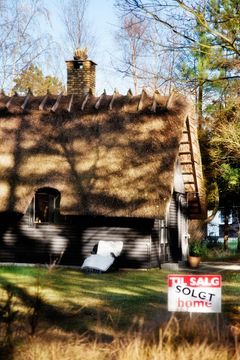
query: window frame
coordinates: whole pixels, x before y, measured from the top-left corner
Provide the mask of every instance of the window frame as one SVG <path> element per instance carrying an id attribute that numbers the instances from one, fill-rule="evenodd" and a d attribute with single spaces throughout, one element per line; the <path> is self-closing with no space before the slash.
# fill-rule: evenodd
<path id="1" fill-rule="evenodd" d="M 45 225 L 52 224 L 56 224 L 60 222 L 60 204 L 61 194 L 58 190 L 51 188 L 39 188 L 35 193 L 27 210 L 28 221 L 30 226 Z M 44 221 L 44 213 L 47 206 L 48 210 L 47 217 Z M 45 204 L 44 210 L 40 208 Z"/>

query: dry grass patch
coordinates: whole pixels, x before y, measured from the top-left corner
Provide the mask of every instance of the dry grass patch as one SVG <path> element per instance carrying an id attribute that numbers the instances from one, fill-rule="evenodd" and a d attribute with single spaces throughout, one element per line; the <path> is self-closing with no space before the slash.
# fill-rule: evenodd
<path id="1" fill-rule="evenodd" d="M 80 359 L 89 360 L 91 359 L 104 360 L 190 360 L 194 359 L 199 360 L 239 360 L 240 346 L 232 341 L 228 336 L 228 329 L 224 326 L 221 331 L 220 340 L 216 340 L 216 333 L 213 325 L 208 322 L 205 326 L 207 333 L 202 332 L 203 328 L 199 332 L 199 318 L 191 320 L 186 319 L 179 320 L 173 315 L 170 320 L 162 326 L 155 330 L 155 337 L 151 332 L 147 333 L 143 331 L 135 333 L 129 332 L 120 337 L 116 337 L 113 341 L 109 343 L 97 337 L 93 340 L 84 335 L 80 336 L 76 334 L 68 334 L 55 328 L 50 329 L 45 333 L 40 334 L 36 337 L 31 337 L 22 345 L 18 346 L 12 354 L 12 359 L 21 360 L 76 360 Z"/>
<path id="2" fill-rule="evenodd" d="M 230 330 L 232 325 L 240 329 L 239 306 L 239 289 L 240 273 L 223 272 L 223 312 L 220 316 L 220 325 L 218 329 L 215 314 L 193 314 L 192 318 L 187 314 L 177 314 L 173 316 L 167 312 L 167 272 L 160 270 L 122 272 L 100 275 L 86 275 L 76 270 L 64 269 L 55 269 L 49 272 L 46 268 L 5 267 L 0 269 L 1 298 L 0 303 L 1 319 L 0 323 L 1 349 L 0 359 L 8 360 L 66 360 L 70 359 L 123 360 L 174 360 L 178 359 L 225 360 L 240 360 L 239 353 L 240 332 L 234 337 Z M 6 306 L 9 295 L 7 288 L 12 294 L 8 310 Z"/>

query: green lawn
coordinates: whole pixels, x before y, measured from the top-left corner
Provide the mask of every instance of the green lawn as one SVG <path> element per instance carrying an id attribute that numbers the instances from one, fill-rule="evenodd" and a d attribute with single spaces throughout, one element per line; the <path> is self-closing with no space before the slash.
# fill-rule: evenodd
<path id="1" fill-rule="evenodd" d="M 155 318 L 157 314 L 166 313 L 167 293 L 167 273 L 159 270 L 119 272 L 106 274 L 94 274 L 88 275 L 76 270 L 59 268 L 49 272 L 47 268 L 24 267 L 0 267 L 0 282 L 1 288 L 5 289 L 10 286 L 14 295 L 14 302 L 18 307 L 20 312 L 26 313 L 36 297 L 36 293 L 40 295 L 41 319 L 45 321 L 48 326 L 58 326 L 66 330 L 70 327 L 79 331 L 96 331 L 96 324 L 101 322 L 101 327 L 105 327 L 105 332 L 112 327 L 122 330 L 129 327 L 139 319 L 143 318 L 148 321 Z M 1 297 L 2 303 L 4 305 L 4 293 L 6 297 L 6 291 L 2 290 L 3 293 Z"/>
<path id="2" fill-rule="evenodd" d="M 6 289 L 9 285 L 14 295 L 13 302 L 18 309 L 19 315 L 27 313 L 29 308 L 33 306 L 39 294 L 40 319 L 48 326 L 57 326 L 66 330 L 71 329 L 96 332 L 96 324 L 101 323 L 101 327 L 109 331 L 113 327 L 119 331 L 123 331 L 139 321 L 149 322 L 167 318 L 167 271 L 159 270 L 137 271 L 123 271 L 106 274 L 95 274 L 87 275 L 77 270 L 59 268 L 51 271 L 45 268 L 31 267 L 7 267 L 0 267 L 0 285 L 2 289 L 1 303 L 3 307 L 6 296 Z M 227 313 L 239 309 L 240 287 L 240 273 L 223 273 L 223 311 Z"/>
<path id="3" fill-rule="evenodd" d="M 152 355 L 142 355 L 146 352 L 153 351 L 163 353 L 161 342 L 155 344 L 156 348 L 150 347 L 142 339 L 143 334 L 147 332 L 148 336 L 161 333 L 165 344 L 169 345 L 165 350 L 169 360 L 181 357 L 175 351 L 180 351 L 184 359 L 188 350 L 190 358 L 199 346 L 199 341 L 204 343 L 203 353 L 210 353 L 208 359 L 217 357 L 223 344 L 219 360 L 225 360 L 225 354 L 232 350 L 232 343 L 224 345 L 226 331 L 222 327 L 223 340 L 209 348 L 206 342 L 216 338 L 216 318 L 214 314 L 195 314 L 191 322 L 188 314 L 179 314 L 169 328 L 168 321 L 171 315 L 167 311 L 167 271 L 161 270 L 135 271 L 122 271 L 106 274 L 95 274 L 87 275 L 77 270 L 58 268 L 51 270 L 41 267 L 21 267 L 5 266 L 0 268 L 0 336 L 0 360 L 2 351 L 5 359 L 34 359 L 39 360 L 56 359 L 56 352 L 59 354 L 57 359 L 110 359 L 107 353 L 117 351 L 116 359 L 152 359 Z M 220 319 L 221 323 L 239 324 L 240 307 L 239 303 L 240 293 L 239 285 L 240 279 L 240 274 L 235 272 L 224 272 L 223 277 L 223 313 Z M 193 349 L 186 345 L 189 350 L 176 348 L 176 344 L 181 344 L 183 340 L 191 342 Z M 122 345 L 122 341 L 117 339 L 124 339 L 128 341 L 126 349 Z M 137 357 L 135 353 L 136 347 L 142 351 Z M 89 339 L 93 340 L 92 346 L 87 346 Z M 97 345 L 100 341 L 104 345 Z M 196 337 L 195 343 L 191 341 Z M 29 335 L 34 332 L 34 337 Z M 127 350 L 127 356 L 123 351 Z M 175 345 L 171 345 L 173 340 Z M 8 339 L 6 344 L 6 335 Z"/>

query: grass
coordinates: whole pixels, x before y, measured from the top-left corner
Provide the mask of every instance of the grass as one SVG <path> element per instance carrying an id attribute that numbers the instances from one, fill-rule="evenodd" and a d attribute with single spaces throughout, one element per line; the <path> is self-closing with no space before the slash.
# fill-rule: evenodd
<path id="1" fill-rule="evenodd" d="M 215 243 L 216 244 L 207 243 L 207 247 L 205 249 L 203 256 L 202 255 L 203 260 L 208 261 L 240 261 L 240 254 L 238 251 L 238 240 L 236 239 L 230 239 L 228 242 L 228 247 L 225 251 L 223 244 L 223 242 L 224 241 Z"/>
<path id="2" fill-rule="evenodd" d="M 1 317 L 2 352 L 5 359 L 34 359 L 39 360 L 44 359 L 112 359 L 116 360 L 141 359 L 192 359 L 191 355 L 199 349 L 199 359 L 234 359 L 239 360 L 236 345 L 230 331 L 230 325 L 240 326 L 239 316 L 240 312 L 239 300 L 240 296 L 240 274 L 235 272 L 223 272 L 223 313 L 220 317 L 221 328 L 220 341 L 216 336 L 216 316 L 212 314 L 194 314 L 193 319 L 189 319 L 189 314 L 178 314 L 172 317 L 167 311 L 167 271 L 159 270 L 137 271 L 125 271 L 100 275 L 96 274 L 86 275 L 79 271 L 70 269 L 57 268 L 51 271 L 46 268 L 30 267 L 0 267 L 0 285 L 1 289 L 0 308 L 2 315 L 10 288 L 13 295 L 11 302 L 13 315 L 5 310 L 5 318 Z M 10 332 L 11 338 L 10 344 L 3 341 L 5 336 L 6 318 L 12 316 Z"/>
<path id="3" fill-rule="evenodd" d="M 59 311 L 64 314 L 69 315 L 77 313 L 82 318 L 76 317 L 70 326 L 85 331 L 93 328 L 96 320 L 101 320 L 106 326 L 114 324 L 119 331 L 124 330 L 125 326 L 135 322 L 135 317 L 139 318 L 143 317 L 147 314 L 148 320 L 155 317 L 155 312 L 165 312 L 167 297 L 166 292 L 167 274 L 159 271 L 136 271 L 106 274 L 100 275 L 96 274 L 86 275 L 79 271 L 74 270 L 56 269 L 50 272 L 46 269 L 42 268 L 3 267 L 0 272 L 0 283 L 3 286 L 11 285 L 16 297 L 23 307 L 28 305 L 34 297 L 38 283 L 41 288 L 42 306 L 47 313 L 51 316 Z M 61 325 L 64 329 L 67 325 L 63 316 L 63 321 Z M 61 318 L 57 320 L 61 322 Z"/>
<path id="4" fill-rule="evenodd" d="M 222 246 L 218 246 L 206 250 L 202 257 L 203 260 L 206 261 L 230 261 L 239 262 L 240 260 L 240 254 L 236 252 L 231 249 L 224 250 Z"/>

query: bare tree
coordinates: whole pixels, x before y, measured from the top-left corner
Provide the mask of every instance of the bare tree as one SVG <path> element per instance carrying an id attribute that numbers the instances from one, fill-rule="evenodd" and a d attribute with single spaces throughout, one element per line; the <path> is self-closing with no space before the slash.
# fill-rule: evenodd
<path id="1" fill-rule="evenodd" d="M 94 49 L 94 37 L 91 32 L 91 27 L 88 23 L 87 18 L 87 14 L 88 0 L 61 0 L 60 13 L 60 18 L 63 24 L 63 36 L 68 49 L 67 51 L 73 54 L 77 48 L 86 48 L 92 53 Z"/>
<path id="2" fill-rule="evenodd" d="M 153 92 L 158 89 L 164 94 L 168 94 L 173 88 L 177 86 L 175 70 L 178 57 L 174 45 L 169 50 L 168 45 L 170 41 L 173 45 L 177 43 L 177 36 L 166 30 L 160 32 L 159 29 L 154 22 L 150 22 L 146 20 L 140 20 L 132 14 L 128 14 L 121 18 L 123 23 L 121 29 L 117 33 L 116 38 L 120 46 L 122 57 L 117 67 L 117 70 L 126 76 L 131 77 L 133 81 L 135 95 L 141 86 Z"/>
<path id="3" fill-rule="evenodd" d="M 50 38 L 46 33 L 41 32 L 40 21 L 48 19 L 48 12 L 43 6 L 41 0 L 10 0 L 12 1 L 1 0 L 0 5 L 0 12 L 1 14 L 0 21 L 0 88 L 11 89 L 13 85 L 13 80 L 19 72 L 20 72 L 31 63 L 38 59 L 49 50 Z"/>
<path id="4" fill-rule="evenodd" d="M 139 22 L 135 17 L 131 16 L 127 16 L 123 18 L 122 23 L 121 29 L 116 33 L 116 38 L 121 47 L 122 58 L 119 65 L 116 69 L 126 76 L 130 76 L 133 80 L 134 92 L 136 94 L 138 93 L 139 81 L 143 75 L 143 59 L 146 52 L 146 48 L 147 44 L 145 40 L 144 34 L 146 33 L 147 26 L 147 22 Z"/>
<path id="5" fill-rule="evenodd" d="M 233 56 L 225 60 L 225 66 L 230 66 L 239 67 L 240 46 L 239 31 L 240 21 L 239 14 L 240 8 L 239 1 L 231 0 L 227 1 L 223 0 L 213 2 L 209 0 L 194 0 L 190 2 L 181 0 L 154 0 L 150 1 L 142 0 L 115 0 L 116 6 L 126 14 L 132 13 L 138 20 L 147 19 L 152 20 L 175 34 L 177 34 L 182 41 L 178 44 L 179 48 L 189 46 L 198 48 L 203 46 L 207 51 L 210 47 L 217 48 L 221 48 Z M 208 44 L 202 42 L 198 35 L 195 34 L 196 24 L 197 22 L 212 41 Z"/>
<path id="6" fill-rule="evenodd" d="M 240 64 L 240 41 L 238 29 L 240 25 L 239 16 L 239 1 L 231 0 L 228 1 L 224 0 L 215 1 L 207 0 L 194 0 L 190 2 L 183 0 L 154 0 L 150 1 L 142 0 L 116 0 L 115 2 L 118 8 L 124 14 L 130 14 L 140 21 L 147 20 L 151 27 L 153 22 L 159 30 L 159 35 L 155 47 L 159 46 L 159 55 L 163 49 L 168 56 L 175 54 L 175 59 L 172 68 L 172 73 L 174 76 L 174 82 L 184 89 L 188 89 L 195 97 L 199 129 L 204 125 L 204 118 L 205 104 L 217 99 L 222 102 L 222 97 L 229 82 L 240 78 L 239 72 Z M 173 35 L 167 37 L 169 41 L 164 41 L 166 33 Z M 170 57 L 168 57 L 168 64 L 170 65 Z"/>
<path id="7" fill-rule="evenodd" d="M 147 40 L 148 44 L 147 58 L 146 56 L 144 71 L 145 75 L 145 82 L 148 88 L 153 91 L 160 90 L 162 94 L 169 94 L 172 90 L 178 86 L 176 79 L 176 67 L 178 59 L 177 52 L 174 47 L 168 50 L 168 44 L 170 40 L 174 45 L 176 42 L 176 35 L 173 35 L 165 30 L 163 37 L 163 32 L 159 34 L 159 29 L 153 23 L 148 26 Z"/>

